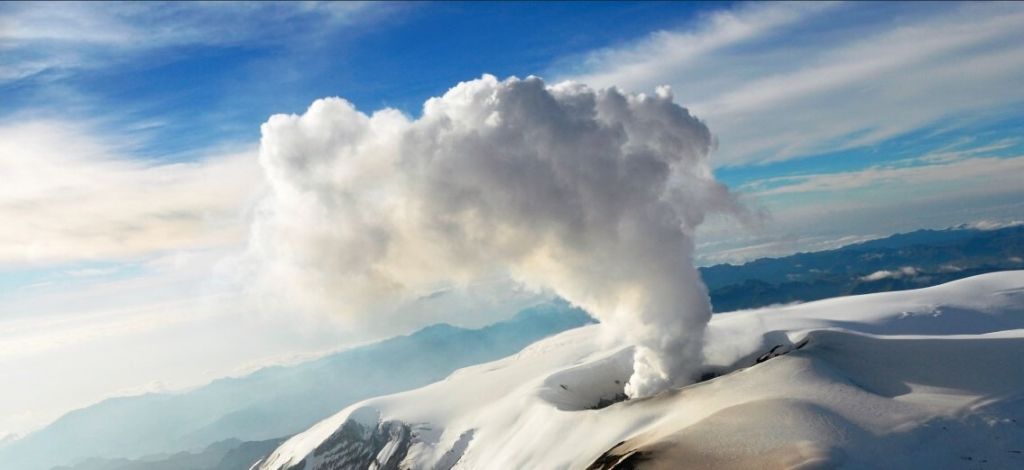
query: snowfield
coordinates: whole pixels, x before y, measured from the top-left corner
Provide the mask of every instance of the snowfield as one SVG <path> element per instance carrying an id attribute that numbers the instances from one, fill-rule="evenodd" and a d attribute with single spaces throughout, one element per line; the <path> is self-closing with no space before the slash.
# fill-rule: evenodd
<path id="1" fill-rule="evenodd" d="M 715 315 L 710 325 L 705 347 L 707 380 L 644 399 L 621 401 L 623 386 L 632 371 L 631 348 L 615 341 L 598 325 L 581 327 L 535 343 L 515 356 L 457 371 L 445 380 L 419 389 L 356 403 L 287 441 L 255 469 L 412 468 L 416 469 L 757 468 L 1024 468 L 1024 270 L 982 275 L 926 289 L 866 295 Z"/>

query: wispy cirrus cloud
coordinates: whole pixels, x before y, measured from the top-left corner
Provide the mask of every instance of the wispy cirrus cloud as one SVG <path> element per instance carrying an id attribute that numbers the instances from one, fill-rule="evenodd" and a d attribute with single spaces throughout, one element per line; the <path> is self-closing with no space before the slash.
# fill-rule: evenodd
<path id="1" fill-rule="evenodd" d="M 767 178 L 745 185 L 744 189 L 754 196 L 765 197 L 789 194 L 846 191 L 869 188 L 878 189 L 883 186 L 896 186 L 903 190 L 912 185 L 919 185 L 935 191 L 947 190 L 952 186 L 987 192 L 1020 190 L 1020 176 L 1024 170 L 1024 156 L 1009 158 L 984 157 L 961 159 L 934 164 L 905 167 L 891 167 L 879 166 L 856 171 Z"/>
<path id="2" fill-rule="evenodd" d="M 101 67 L 117 62 L 127 62 L 141 54 L 187 46 L 222 46 L 264 44 L 292 40 L 310 40 L 323 31 L 349 26 L 354 21 L 367 19 L 391 7 L 362 2 L 264 2 L 252 3 L 230 2 L 108 2 L 104 3 L 84 2 L 11 2 L 0 5 L 0 49 L 6 57 L 0 68 L 0 83 L 22 79 L 45 72 L 60 74 L 77 69 Z"/>
<path id="3" fill-rule="evenodd" d="M 650 89 L 693 74 L 693 70 L 713 61 L 722 52 L 745 43 L 755 42 L 765 36 L 776 34 L 778 29 L 787 28 L 805 21 L 836 6 L 833 2 L 806 2 L 789 4 L 756 4 L 733 10 L 718 10 L 706 15 L 689 29 L 657 31 L 633 43 L 590 52 L 581 58 L 567 75 L 574 79 L 596 86 L 617 86 Z M 721 77 L 728 81 L 734 77 Z"/>
<path id="4" fill-rule="evenodd" d="M 729 166 L 793 159 L 817 153 L 872 144 L 946 120 L 973 121 L 1012 114 L 1024 99 L 1024 29 L 1024 7 L 1015 3 L 886 5 L 776 3 L 748 5 L 716 13 L 694 30 L 661 31 L 635 43 L 592 53 L 563 75 L 599 86 L 616 85 L 633 90 L 647 90 L 661 84 L 671 84 L 682 102 L 707 121 L 719 138 L 718 166 Z"/>

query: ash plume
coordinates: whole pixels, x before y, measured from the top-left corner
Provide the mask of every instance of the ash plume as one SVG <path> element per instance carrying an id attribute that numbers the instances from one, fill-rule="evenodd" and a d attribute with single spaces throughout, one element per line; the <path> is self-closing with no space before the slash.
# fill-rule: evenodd
<path id="1" fill-rule="evenodd" d="M 738 205 L 725 186 L 715 180 L 708 161 L 714 142 L 708 127 L 675 102 L 667 87 L 653 95 L 629 94 L 613 88 L 596 91 L 577 83 L 546 84 L 538 78 L 498 80 L 486 74 L 427 101 L 416 120 L 390 108 L 365 115 L 344 99 L 319 99 L 302 115 L 274 115 L 262 127 L 260 161 L 271 188 L 253 224 L 250 254 L 259 262 L 257 290 L 274 293 L 280 302 L 296 309 L 340 315 L 355 324 L 388 318 L 397 305 L 439 289 L 503 275 L 531 288 L 547 290 L 579 306 L 636 347 L 634 374 L 625 389 L 628 395 L 639 398 L 691 380 L 700 364 L 703 335 L 711 312 L 706 290 L 693 264 L 694 232 L 710 212 L 736 212 Z"/>

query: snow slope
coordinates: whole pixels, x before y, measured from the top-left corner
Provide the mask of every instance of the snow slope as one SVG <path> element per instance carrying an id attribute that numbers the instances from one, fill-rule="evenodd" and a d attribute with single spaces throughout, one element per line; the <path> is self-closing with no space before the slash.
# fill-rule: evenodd
<path id="1" fill-rule="evenodd" d="M 657 468 L 1024 468 L 1024 270 L 982 275 L 926 289 L 838 298 L 804 304 L 720 314 L 712 320 L 707 341 L 707 375 L 718 377 L 645 399 L 615 402 L 631 372 L 631 349 L 610 339 L 599 325 L 582 327 L 539 342 L 509 358 L 459 370 L 445 380 L 419 389 L 357 403 L 287 441 L 256 468 L 265 469 L 404 468 L 466 469 Z"/>

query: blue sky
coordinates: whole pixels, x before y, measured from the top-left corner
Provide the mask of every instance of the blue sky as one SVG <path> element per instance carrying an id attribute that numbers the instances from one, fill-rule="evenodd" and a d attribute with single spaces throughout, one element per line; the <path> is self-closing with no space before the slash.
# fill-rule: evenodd
<path id="1" fill-rule="evenodd" d="M 127 15 L 116 5 L 74 6 L 75 13 L 130 23 L 139 38 L 102 38 L 93 43 L 75 44 L 73 39 L 16 40 L 14 50 L 28 62 L 49 50 L 68 49 L 75 60 L 47 64 L 3 84 L 0 93 L 6 115 L 27 111 L 101 121 L 110 132 L 135 131 L 140 123 L 154 126 L 147 135 L 146 152 L 161 157 L 188 153 L 226 142 L 257 140 L 260 123 L 273 113 L 300 113 L 316 98 L 340 95 L 367 111 L 389 106 L 416 115 L 427 98 L 440 95 L 457 82 L 475 78 L 486 72 L 499 76 L 544 74 L 560 59 L 637 37 L 653 29 L 678 27 L 715 4 L 630 3 L 604 2 L 582 5 L 555 2 L 542 4 L 493 2 L 477 5 L 462 3 L 364 5 L 330 15 L 313 6 L 266 5 L 209 7 L 138 5 Z M 198 28 L 197 38 L 165 38 L 150 46 L 133 44 L 136 39 L 144 43 L 147 28 Z M 243 21 L 226 38 L 218 37 L 218 25 L 204 24 L 208 10 L 217 10 L 214 16 L 228 22 L 241 15 Z M 6 9 L 18 12 L 39 7 L 7 5 Z"/>
<path id="2" fill-rule="evenodd" d="M 416 117 L 425 100 L 484 73 L 503 77 L 537 75 L 551 83 L 568 80 L 650 94 L 659 85 L 671 85 L 677 101 L 705 120 L 718 140 L 715 175 L 768 216 L 758 227 L 714 219 L 700 232 L 700 262 L 709 263 L 811 250 L 896 232 L 985 221 L 1006 222 L 1024 218 L 1024 7 L 1017 3 L 623 3 L 213 3 L 0 3 L 0 175 L 0 217 L 9 227 L 0 236 L 0 351 L 18 352 L 16 359 L 0 360 L 0 382 L 30 384 L 45 375 L 66 374 L 79 396 L 8 389 L 0 413 L 0 434 L 29 430 L 66 410 L 116 393 L 188 386 L 248 367 L 315 353 L 368 337 L 366 333 L 330 330 L 317 318 L 298 326 L 277 318 L 250 319 L 220 275 L 224 261 L 243 249 L 263 180 L 255 157 L 262 125 L 274 113 L 302 113 L 314 99 L 340 95 L 367 113 L 389 106 Z M 526 300 L 513 296 L 491 316 L 460 317 L 457 312 L 479 304 L 452 299 L 452 317 L 436 311 L 377 335 L 405 331 L 440 319 L 470 324 L 498 318 Z M 245 331 L 247 339 L 228 349 L 206 331 L 228 325 Z M 79 371 L 99 364 L 113 370 L 100 385 Z M 119 363 L 115 352 L 140 348 L 132 368 Z M 14 361 L 34 360 L 33 369 L 15 368 Z M 203 371 L 186 364 L 203 359 Z"/>
<path id="3" fill-rule="evenodd" d="M 1020 10 L 1012 5 L 972 5 L 951 3 L 876 5 L 593 2 L 589 3 L 383 4 L 72 5 L 4 4 L 5 19 L 14 26 L 4 41 L 10 62 L 0 81 L 0 117 L 3 121 L 54 120 L 71 123 L 123 148 L 128 157 L 173 161 L 201 159 L 214 153 L 256 144 L 260 123 L 274 113 L 300 113 L 316 98 L 340 95 L 367 112 L 389 106 L 415 116 L 427 98 L 439 95 L 458 82 L 490 73 L 501 77 L 539 75 L 550 81 L 577 79 L 597 87 L 616 85 L 632 91 L 652 91 L 656 85 L 672 84 L 679 101 L 707 120 L 719 139 L 718 177 L 736 189 L 773 177 L 861 171 L 953 146 L 977 148 L 1001 140 L 1000 156 L 1019 154 L 1020 102 L 1019 46 L 1021 37 L 1012 21 Z M 917 228 L 913 223 L 900 226 L 882 225 L 864 237 Z M 769 230 L 741 239 L 745 242 L 784 234 Z M 1015 214 L 982 211 L 977 218 L 1014 218 Z M 787 209 L 769 200 L 752 202 L 780 212 Z M 708 252 L 707 262 L 735 259 Z M 957 223 L 951 219 L 920 226 Z"/>

